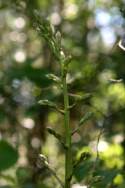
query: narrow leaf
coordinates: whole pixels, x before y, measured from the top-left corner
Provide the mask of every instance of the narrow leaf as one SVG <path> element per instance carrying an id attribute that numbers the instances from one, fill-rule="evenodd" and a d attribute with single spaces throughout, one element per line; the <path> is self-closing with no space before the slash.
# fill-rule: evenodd
<path id="1" fill-rule="evenodd" d="M 48 127 L 47 129 L 48 133 L 52 135 L 62 144 L 64 148 L 66 148 L 65 143 L 64 145 L 63 137 L 58 133 L 54 130 L 52 128 Z"/>
<path id="2" fill-rule="evenodd" d="M 92 112 L 89 112 L 85 114 L 80 120 L 78 126 L 74 131 L 73 129 L 72 135 L 74 135 L 79 129 L 83 124 L 84 126 L 84 123 L 90 119 L 92 119 L 90 118 L 94 115 L 93 114 Z"/>
<path id="3" fill-rule="evenodd" d="M 41 100 L 37 102 L 41 105 L 43 105 L 48 106 L 55 109 L 57 111 L 64 115 L 64 110 L 58 108 L 58 106 L 54 103 L 48 100 Z"/>
<path id="4" fill-rule="evenodd" d="M 83 101 L 90 98 L 92 95 L 91 93 L 87 93 L 82 95 L 69 93 L 69 96 L 73 98 L 77 101 Z"/>
<path id="5" fill-rule="evenodd" d="M 86 113 L 82 118 L 81 118 L 79 122 L 79 126 L 83 125 L 84 123 L 90 119 L 93 115 L 93 113 L 91 112 Z"/>
<path id="6" fill-rule="evenodd" d="M 47 78 L 52 80 L 58 83 L 61 83 L 61 81 L 59 77 L 53 74 L 47 74 L 46 76 Z"/>
<path id="7" fill-rule="evenodd" d="M 56 105 L 52 102 L 48 100 L 41 100 L 38 102 L 41 106 L 42 105 L 53 107 L 56 107 Z"/>

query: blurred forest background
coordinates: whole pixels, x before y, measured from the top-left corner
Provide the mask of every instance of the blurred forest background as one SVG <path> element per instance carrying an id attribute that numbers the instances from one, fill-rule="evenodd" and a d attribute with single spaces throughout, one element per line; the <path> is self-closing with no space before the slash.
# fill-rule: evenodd
<path id="1" fill-rule="evenodd" d="M 46 127 L 50 127 L 58 131 L 63 135 L 64 131 L 63 126 L 63 118 L 61 114 L 45 106 L 40 106 L 37 102 L 41 99 L 49 99 L 62 107 L 63 105 L 62 91 L 50 80 L 45 75 L 49 73 L 53 73 L 60 75 L 59 67 L 48 45 L 38 32 L 38 28 L 36 23 L 34 13 L 40 13 L 42 17 L 49 20 L 52 25 L 54 32 L 60 31 L 62 35 L 62 45 L 66 54 L 71 54 L 72 58 L 68 75 L 68 85 L 70 100 L 70 104 L 72 104 L 74 94 L 83 96 L 84 100 L 80 101 L 71 111 L 71 125 L 72 129 L 76 129 L 79 119 L 88 112 L 93 112 L 93 117 L 82 126 L 78 133 L 74 134 L 72 148 L 74 159 L 79 157 L 81 152 L 85 151 L 90 153 L 90 157 L 77 167 L 72 180 L 73 188 L 86 188 L 89 183 L 92 170 L 98 178 L 94 180 L 91 186 L 93 188 L 125 188 L 125 52 L 118 47 L 118 42 L 125 32 L 125 0 L 24 0 L 0 0 L 0 188 L 46 188 L 59 187 L 56 180 L 44 166 L 39 166 L 38 157 L 41 152 L 48 157 L 48 161 L 61 179 L 64 179 L 64 152 L 62 148 L 55 138 L 46 132 Z"/>

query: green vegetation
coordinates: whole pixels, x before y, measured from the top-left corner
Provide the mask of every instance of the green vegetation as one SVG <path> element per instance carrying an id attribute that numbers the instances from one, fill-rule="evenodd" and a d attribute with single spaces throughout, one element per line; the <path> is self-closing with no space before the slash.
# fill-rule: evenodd
<path id="1" fill-rule="evenodd" d="M 122 0 L 116 1 L 103 1 L 61 0 L 57 1 L 53 0 L 0 0 L 0 32 L 1 36 L 0 51 L 0 159 L 0 188 L 50 188 L 54 187 L 59 188 L 125 188 L 125 120 L 124 116 L 125 110 L 125 93 L 124 48 L 121 49 L 118 44 L 124 32 L 125 5 Z"/>

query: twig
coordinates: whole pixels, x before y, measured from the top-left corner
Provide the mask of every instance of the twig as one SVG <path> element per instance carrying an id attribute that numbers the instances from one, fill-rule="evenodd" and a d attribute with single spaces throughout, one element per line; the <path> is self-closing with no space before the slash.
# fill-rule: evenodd
<path id="1" fill-rule="evenodd" d="M 104 132 L 104 129 L 103 126 L 99 132 L 98 136 L 97 137 L 96 150 L 96 158 L 91 171 L 91 175 L 88 180 L 89 184 L 88 182 L 88 187 L 86 188 L 91 188 L 92 183 L 93 185 L 93 179 L 94 181 L 93 176 L 93 175 L 97 166 L 97 165 L 99 158 L 99 149 L 98 148 L 101 137 Z"/>
<path id="2" fill-rule="evenodd" d="M 99 159 L 99 149 L 98 148 L 101 137 L 104 132 L 104 129 L 102 127 L 101 130 L 100 130 L 97 138 L 96 149 L 96 157 L 95 162 L 93 168 L 92 172 L 93 171 L 94 172 Z"/>
<path id="3" fill-rule="evenodd" d="M 55 171 L 50 167 L 48 167 L 48 169 L 51 173 L 56 179 L 60 185 L 62 187 L 60 188 L 64 188 L 64 186 L 62 182 L 58 176 L 57 175 Z"/>

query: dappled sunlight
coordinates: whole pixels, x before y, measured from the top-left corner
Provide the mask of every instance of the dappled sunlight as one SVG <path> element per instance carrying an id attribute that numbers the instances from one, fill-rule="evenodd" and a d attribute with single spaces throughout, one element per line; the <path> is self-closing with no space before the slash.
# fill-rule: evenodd
<path id="1" fill-rule="evenodd" d="M 125 163 L 125 120 L 124 116 L 125 112 L 125 66 L 124 62 L 125 58 L 125 54 L 123 50 L 119 48 L 118 42 L 124 34 L 125 16 L 123 8 L 125 4 L 123 1 L 101 0 L 63 0 L 59 1 L 47 0 L 31 0 L 27 1 L 23 0 L 6 0 L 0 2 L 0 37 L 1 41 L 0 46 L 0 150 L 0 188 L 20 187 L 45 188 L 60 187 L 64 188 L 65 181 L 70 181 L 70 188 L 101 188 L 114 187 L 125 188 L 125 177 L 124 173 Z"/>
<path id="2" fill-rule="evenodd" d="M 14 25 L 17 29 L 21 29 L 24 28 L 26 23 L 24 18 L 23 17 L 19 17 L 14 20 Z"/>
<path id="3" fill-rule="evenodd" d="M 20 50 L 21 51 L 17 51 L 14 55 L 14 58 L 16 62 L 20 63 L 24 63 L 26 59 L 26 55 L 24 51 Z"/>
<path id="4" fill-rule="evenodd" d="M 25 118 L 21 120 L 21 122 L 22 126 L 28 129 L 32 129 L 35 125 L 35 123 L 33 119 L 29 118 Z"/>
<path id="5" fill-rule="evenodd" d="M 77 16 L 78 11 L 78 7 L 77 4 L 68 2 L 66 2 L 65 7 L 63 13 L 65 18 L 71 20 L 76 18 Z"/>
<path id="6" fill-rule="evenodd" d="M 124 182 L 124 178 L 122 174 L 120 174 L 116 175 L 116 177 L 114 178 L 114 182 L 116 185 L 120 185 Z"/>
<path id="7" fill-rule="evenodd" d="M 125 87 L 123 83 L 116 83 L 118 84 L 113 84 L 109 86 L 108 91 L 109 100 L 111 100 L 113 104 L 114 107 L 116 108 L 120 106 L 124 106 L 125 104 Z"/>
<path id="8" fill-rule="evenodd" d="M 59 12 L 53 12 L 50 17 L 50 21 L 52 25 L 56 25 L 55 26 L 60 24 L 61 22 L 61 18 L 59 14 L 57 13 Z"/>
<path id="9" fill-rule="evenodd" d="M 99 27 L 105 27 L 109 25 L 110 25 L 111 20 L 111 16 L 108 11 L 106 11 L 102 9 L 97 9 L 95 14 L 96 14 L 95 20 L 96 22 L 96 26 Z"/>
<path id="10" fill-rule="evenodd" d="M 75 184 L 71 187 L 74 188 L 87 188 L 87 186 L 85 185 Z"/>
<path id="11" fill-rule="evenodd" d="M 109 168 L 116 168 L 121 169 L 123 167 L 124 163 L 122 156 L 123 152 L 123 149 L 120 145 L 116 144 L 109 144 L 109 146 L 105 151 L 100 153 L 100 157 L 103 161 L 104 160 L 105 165 Z"/>
<path id="12" fill-rule="evenodd" d="M 105 152 L 108 148 L 109 145 L 108 142 L 101 140 L 100 139 L 98 146 L 98 148 L 97 148 L 99 152 Z"/>

